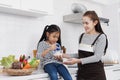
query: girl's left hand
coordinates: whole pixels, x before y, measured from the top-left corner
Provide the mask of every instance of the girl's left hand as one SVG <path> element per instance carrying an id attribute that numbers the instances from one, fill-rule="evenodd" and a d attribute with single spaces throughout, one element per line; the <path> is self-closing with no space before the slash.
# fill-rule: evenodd
<path id="1" fill-rule="evenodd" d="M 76 63 L 80 63 L 80 59 L 74 58 L 70 58 L 70 59 L 64 62 L 63 63 L 67 65 L 72 65 Z"/>
<path id="2" fill-rule="evenodd" d="M 54 55 L 55 58 L 59 60 L 62 60 L 62 54 L 58 55 Z"/>

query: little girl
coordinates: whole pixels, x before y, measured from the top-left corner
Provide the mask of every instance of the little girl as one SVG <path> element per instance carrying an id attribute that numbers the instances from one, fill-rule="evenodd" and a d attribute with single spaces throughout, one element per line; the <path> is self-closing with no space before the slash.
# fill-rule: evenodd
<path id="1" fill-rule="evenodd" d="M 62 58 L 59 56 L 55 56 L 53 55 L 57 52 L 55 51 L 62 49 L 60 48 L 61 44 L 61 39 L 60 34 L 61 36 L 61 31 L 59 27 L 56 25 L 51 25 L 49 26 L 47 25 L 44 30 L 43 34 L 39 42 L 38 41 L 37 52 L 37 58 L 40 59 L 41 63 L 42 68 L 43 66 L 44 71 L 48 73 L 50 77 L 50 80 L 58 80 L 58 76 L 57 73 L 62 76 L 64 80 L 72 80 L 72 78 L 70 74 L 66 68 L 62 63 L 60 59 Z"/>

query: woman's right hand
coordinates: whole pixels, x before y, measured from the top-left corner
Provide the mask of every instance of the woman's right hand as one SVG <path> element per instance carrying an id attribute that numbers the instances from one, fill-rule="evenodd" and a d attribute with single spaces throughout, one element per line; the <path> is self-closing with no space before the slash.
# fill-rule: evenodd
<path id="1" fill-rule="evenodd" d="M 67 65 L 71 65 L 82 62 L 79 60 L 81 59 L 74 58 L 70 58 L 70 59 L 64 62 L 63 63 Z"/>

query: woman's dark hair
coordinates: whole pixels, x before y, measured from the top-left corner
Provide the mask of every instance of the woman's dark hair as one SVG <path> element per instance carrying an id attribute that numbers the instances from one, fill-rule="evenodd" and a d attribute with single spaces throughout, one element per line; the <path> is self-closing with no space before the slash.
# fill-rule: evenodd
<path id="1" fill-rule="evenodd" d="M 93 22 L 98 21 L 98 22 L 95 27 L 95 30 L 100 33 L 103 34 L 105 34 L 106 38 L 106 44 L 104 52 L 105 54 L 108 46 L 108 40 L 106 35 L 103 31 L 101 27 L 100 21 L 98 16 L 97 15 L 95 11 L 86 11 L 83 16 L 84 18 L 84 16 L 88 16 L 90 19 L 91 17 L 91 19 Z"/>
<path id="2" fill-rule="evenodd" d="M 59 27 L 60 26 L 58 26 L 54 24 L 50 25 L 45 26 L 43 33 L 38 43 L 37 48 L 38 48 L 39 43 L 44 40 L 45 42 L 47 39 L 46 32 L 47 34 L 47 32 L 51 34 L 51 33 L 55 32 L 59 32 L 60 35 L 57 42 L 58 43 L 61 45 L 61 31 Z"/>

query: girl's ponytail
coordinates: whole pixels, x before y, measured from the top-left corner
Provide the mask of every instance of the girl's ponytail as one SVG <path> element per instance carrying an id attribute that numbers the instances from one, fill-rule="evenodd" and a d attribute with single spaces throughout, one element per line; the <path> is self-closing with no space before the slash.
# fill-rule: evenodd
<path id="1" fill-rule="evenodd" d="M 46 25 L 43 32 L 42 36 L 39 42 L 44 41 L 42 40 L 46 40 L 46 32 L 49 26 L 47 25 Z"/>
<path id="2" fill-rule="evenodd" d="M 44 29 L 43 33 L 40 40 L 39 41 L 37 47 L 38 48 L 39 43 L 44 40 L 46 40 L 46 32 L 49 26 L 47 24 Z"/>

